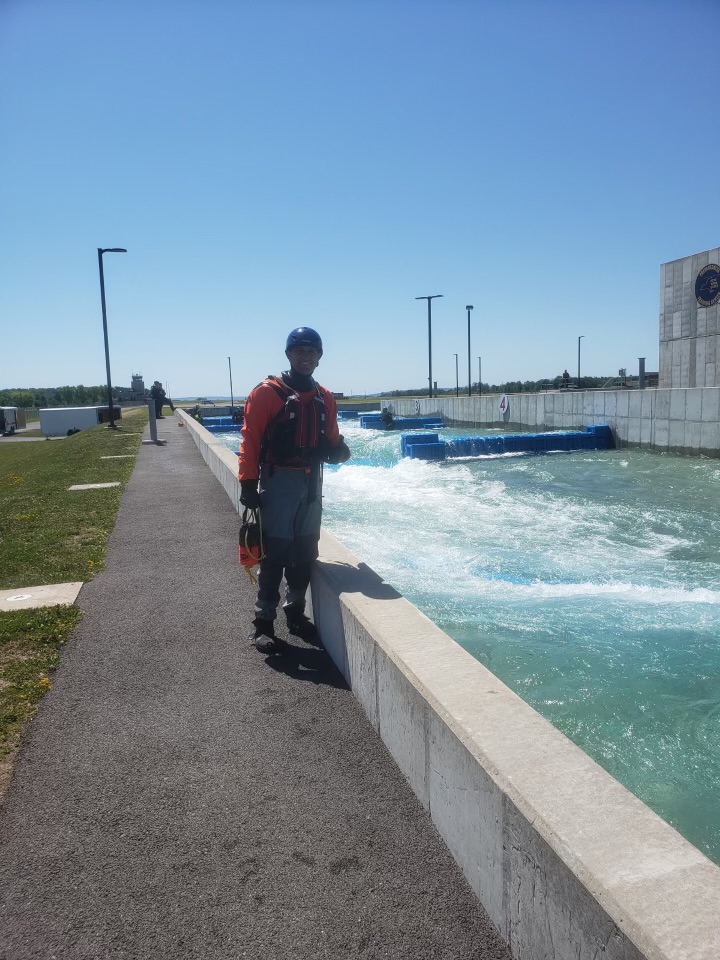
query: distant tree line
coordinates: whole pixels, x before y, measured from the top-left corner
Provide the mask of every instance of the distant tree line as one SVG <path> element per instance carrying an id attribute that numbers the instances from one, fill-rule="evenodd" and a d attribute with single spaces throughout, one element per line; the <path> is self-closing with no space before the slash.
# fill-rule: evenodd
<path id="1" fill-rule="evenodd" d="M 483 382 L 481 392 L 476 381 L 472 385 L 472 393 L 476 396 L 479 392 L 500 394 L 507 393 L 537 393 L 547 389 L 557 389 L 563 384 L 562 375 L 549 379 L 530 381 L 510 381 L 497 385 Z M 588 389 L 601 387 L 611 382 L 617 382 L 618 377 L 581 377 L 579 381 L 573 377 L 569 382 L 579 389 Z M 404 390 L 393 390 L 381 395 L 391 397 L 421 397 L 427 394 L 427 387 Z M 457 388 L 438 388 L 432 392 L 439 396 L 448 396 L 455 395 Z M 459 390 L 460 396 L 467 395 L 467 384 L 460 384 Z"/>
<path id="2" fill-rule="evenodd" d="M 49 388 L 6 389 L 0 391 L 0 406 L 13 406 L 21 408 L 35 407 L 41 408 L 61 406 L 100 405 L 107 403 L 107 386 L 86 386 L 82 385 Z M 113 400 L 119 399 L 118 390 L 113 387 Z"/>
<path id="3" fill-rule="evenodd" d="M 14 406 L 19 408 L 93 405 L 104 405 L 107 401 L 107 389 L 106 385 L 86 386 L 82 385 L 47 388 L 7 389 L 0 391 L 0 406 Z M 546 389 L 558 389 L 562 384 L 562 376 L 534 381 L 510 381 L 500 384 L 482 383 L 482 393 L 536 393 Z M 618 378 L 604 377 L 583 377 L 578 381 L 571 379 L 571 383 L 582 389 L 601 387 Z M 376 395 L 391 397 L 421 397 L 427 394 L 427 387 L 402 390 L 392 390 Z M 113 401 L 128 400 L 132 394 L 128 388 L 112 387 Z M 450 396 L 455 394 L 455 387 L 433 390 L 439 396 Z M 460 396 L 467 394 L 467 384 L 459 386 Z M 473 395 L 479 394 L 478 383 L 474 382 L 472 386 Z"/>

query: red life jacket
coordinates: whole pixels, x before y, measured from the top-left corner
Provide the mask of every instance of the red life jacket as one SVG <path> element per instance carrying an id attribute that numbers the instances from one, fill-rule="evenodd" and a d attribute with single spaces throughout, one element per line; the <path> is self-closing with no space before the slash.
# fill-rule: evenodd
<path id="1" fill-rule="evenodd" d="M 263 382 L 274 390 L 283 402 L 283 407 L 270 422 L 266 430 L 261 452 L 261 461 L 292 467 L 310 467 L 317 458 L 316 452 L 325 434 L 326 411 L 325 400 L 321 389 L 315 384 L 313 398 L 305 404 L 298 392 L 291 387 L 281 377 L 269 376 Z"/>

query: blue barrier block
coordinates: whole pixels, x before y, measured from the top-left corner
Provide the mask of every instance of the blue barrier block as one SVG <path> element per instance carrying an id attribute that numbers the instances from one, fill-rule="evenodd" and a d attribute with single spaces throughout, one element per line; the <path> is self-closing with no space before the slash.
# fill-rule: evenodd
<path id="1" fill-rule="evenodd" d="M 208 425 L 207 423 L 203 423 L 203 425 L 209 432 L 213 433 L 240 432 L 242 424 L 214 424 Z"/>
<path id="2" fill-rule="evenodd" d="M 444 460 L 446 457 L 446 446 L 444 442 L 415 444 L 409 448 L 411 458 L 427 460 Z"/>
<path id="3" fill-rule="evenodd" d="M 557 431 L 546 433 L 533 433 L 470 437 L 458 437 L 450 439 L 444 443 L 440 442 L 437 434 L 404 434 L 401 442 L 403 455 L 426 459 L 441 459 L 457 457 L 491 455 L 522 452 L 539 454 L 548 451 L 564 451 L 606 449 L 613 446 L 612 433 L 608 425 L 586 426 L 583 431 Z M 404 418 L 404 423 L 413 422 L 417 418 Z M 439 451 L 441 446 L 445 454 Z"/>
<path id="4" fill-rule="evenodd" d="M 516 435 L 506 435 L 504 438 L 504 446 L 505 452 L 519 452 L 527 448 L 524 437 Z"/>
<path id="5" fill-rule="evenodd" d="M 611 449 L 614 445 L 611 428 L 606 424 L 599 424 L 586 427 L 586 431 L 594 436 L 598 445 L 596 449 Z"/>
<path id="6" fill-rule="evenodd" d="M 446 441 L 446 452 L 448 457 L 461 457 L 470 455 L 471 445 L 467 438 L 460 438 L 456 437 Z"/>
<path id="7" fill-rule="evenodd" d="M 444 426 L 442 418 L 434 417 L 398 417 L 393 419 L 395 425 L 405 428 L 418 428 L 429 427 L 436 428 Z"/>
<path id="8" fill-rule="evenodd" d="M 401 434 L 401 453 L 403 457 L 410 456 L 410 448 L 414 445 L 420 443 L 426 443 L 439 442 L 439 436 L 435 433 L 418 433 L 414 434 Z"/>

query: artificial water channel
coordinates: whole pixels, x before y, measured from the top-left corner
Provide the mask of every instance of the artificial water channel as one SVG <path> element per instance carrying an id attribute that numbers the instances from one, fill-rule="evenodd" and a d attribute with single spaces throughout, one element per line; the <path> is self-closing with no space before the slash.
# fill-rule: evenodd
<path id="1" fill-rule="evenodd" d="M 346 423 L 341 426 L 354 458 L 345 466 L 325 470 L 324 525 L 482 663 L 711 858 L 720 863 L 720 553 L 720 462 L 624 450 L 549 454 L 542 456 L 507 455 L 432 463 L 400 458 L 400 434 L 360 429 Z M 227 446 L 237 450 L 238 433 L 227 435 Z M 469 431 L 442 431 L 445 440 Z"/>

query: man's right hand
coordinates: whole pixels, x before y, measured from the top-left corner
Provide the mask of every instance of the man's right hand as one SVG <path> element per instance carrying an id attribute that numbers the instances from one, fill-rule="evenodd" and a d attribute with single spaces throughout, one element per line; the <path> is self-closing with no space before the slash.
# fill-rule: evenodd
<path id="1" fill-rule="evenodd" d="M 261 499 L 258 490 L 258 480 L 240 480 L 241 488 L 240 502 L 249 509 L 254 510 L 261 507 Z"/>

